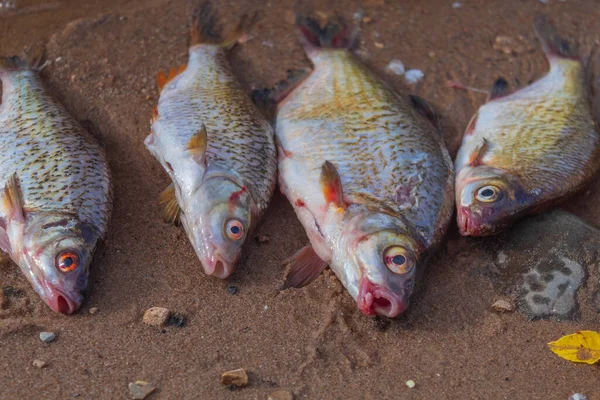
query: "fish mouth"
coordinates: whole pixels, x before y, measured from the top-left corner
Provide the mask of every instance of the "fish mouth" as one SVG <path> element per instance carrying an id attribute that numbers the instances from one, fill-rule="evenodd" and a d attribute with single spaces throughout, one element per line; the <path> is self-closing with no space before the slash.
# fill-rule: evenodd
<path id="1" fill-rule="evenodd" d="M 363 278 L 360 283 L 360 287 L 356 302 L 359 309 L 365 314 L 371 316 L 378 315 L 392 318 L 396 317 L 406 310 L 408 304 L 403 298 L 380 285 L 372 283 L 368 278 Z"/>
<path id="2" fill-rule="evenodd" d="M 70 315 L 78 309 L 83 301 L 83 296 L 80 292 L 74 296 L 70 296 L 50 284 L 46 283 L 44 286 L 44 295 L 42 298 L 53 311 L 67 315 Z"/>
<path id="3" fill-rule="evenodd" d="M 457 215 L 457 224 L 459 229 L 459 233 L 463 236 L 478 236 L 482 234 L 482 230 L 481 223 L 480 219 L 475 217 L 469 208 L 465 207 L 461 207 Z"/>
<path id="4" fill-rule="evenodd" d="M 230 261 L 218 254 L 215 254 L 211 257 L 201 260 L 201 262 L 207 275 L 216 277 L 222 279 L 229 277 L 235 270 L 235 262 Z"/>

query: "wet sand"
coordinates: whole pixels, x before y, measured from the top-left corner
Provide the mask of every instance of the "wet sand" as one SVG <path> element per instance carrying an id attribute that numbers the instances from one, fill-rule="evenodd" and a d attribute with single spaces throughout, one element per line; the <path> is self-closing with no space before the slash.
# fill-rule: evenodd
<path id="1" fill-rule="evenodd" d="M 80 312 L 71 316 L 56 315 L 40 300 L 16 266 L 4 256 L 0 265 L 0 283 L 23 291 L 10 296 L 7 308 L 0 311 L 0 398 L 112 399 L 128 397 L 127 383 L 145 379 L 158 387 L 153 399 L 263 399 L 279 388 L 291 391 L 296 399 L 565 399 L 577 391 L 599 400 L 598 367 L 572 364 L 553 355 L 545 343 L 581 329 L 600 330 L 599 315 L 583 307 L 577 322 L 530 321 L 520 314 L 496 314 L 489 308 L 498 295 L 489 280 L 477 272 L 490 258 L 480 240 L 460 238 L 453 224 L 446 247 L 429 266 L 424 288 L 405 317 L 394 322 L 362 316 L 330 271 L 306 288 L 275 295 L 284 275 L 280 263 L 308 241 L 288 202 L 278 191 L 258 231 L 271 239 L 264 244 L 252 240 L 236 273 L 226 281 L 206 277 L 183 231 L 161 221 L 157 197 L 170 181 L 143 143 L 158 94 L 153 80 L 157 71 L 186 63 L 188 19 L 192 8 L 188 1 L 170 0 L 126 1 L 17 1 L 17 11 L 0 11 L 0 55 L 19 54 L 28 43 L 45 41 L 50 64 L 41 74 L 49 89 L 79 120 L 90 119 L 104 135 L 115 187 L 115 206 L 105 250 L 91 268 L 91 292 Z M 600 37 L 600 10 L 595 0 L 503 1 L 464 0 L 457 9 L 450 0 L 406 1 L 302 1 L 304 8 L 349 18 L 361 8 L 371 21 L 362 26 L 358 55 L 399 91 L 415 93 L 431 101 L 440 114 L 444 137 L 452 155 L 456 153 L 465 125 L 486 96 L 448 88 L 448 79 L 487 89 L 497 77 L 524 82 L 541 77 L 548 67 L 531 28 L 536 12 L 548 13 L 562 31 L 575 38 L 585 50 Z M 286 77 L 286 70 L 309 66 L 291 23 L 296 1 L 218 1 L 231 25 L 243 11 L 262 10 L 263 17 L 248 43 L 232 50 L 231 59 L 236 74 L 248 90 L 269 86 Z M 600 226 L 600 186 L 598 180 L 564 206 L 593 225 Z M 155 328 L 142 324 L 143 311 L 152 306 L 164 306 L 186 316 L 186 327 Z M 220 384 L 220 372 L 241 367 L 249 372 L 250 386 L 232 391 Z M 384 70 L 393 58 L 425 73 L 417 85 L 407 85 L 403 78 Z M 508 55 L 492 48 L 497 35 L 522 36 L 530 50 Z M 47 345 L 38 340 L 40 331 L 55 331 L 59 338 Z M 48 362 L 46 369 L 32 366 L 34 358 Z M 411 390 L 404 383 L 411 378 L 417 385 Z M 599 276 L 590 276 L 587 285 L 595 285 Z M 239 289 L 235 295 L 227 289 L 231 284 Z M 88 311 L 94 306 L 100 311 L 92 316 Z"/>

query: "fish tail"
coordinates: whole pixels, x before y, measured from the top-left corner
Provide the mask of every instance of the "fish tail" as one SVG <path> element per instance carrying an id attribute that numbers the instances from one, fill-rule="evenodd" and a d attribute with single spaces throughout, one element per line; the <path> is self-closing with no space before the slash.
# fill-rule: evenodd
<path id="1" fill-rule="evenodd" d="M 544 51 L 549 58 L 553 56 L 557 57 L 575 59 L 579 59 L 578 49 L 575 43 L 573 43 L 561 37 L 558 33 L 555 26 L 551 23 L 545 15 L 537 15 L 534 22 L 535 31 Z"/>
<path id="2" fill-rule="evenodd" d="M 43 67 L 42 62 L 45 50 L 45 47 L 41 44 L 36 44 L 27 48 L 23 57 L 16 56 L 4 57 L 0 57 L 0 71 L 34 70 L 40 71 Z"/>
<path id="3" fill-rule="evenodd" d="M 355 44 L 359 29 L 358 25 L 347 26 L 340 18 L 335 22 L 330 21 L 322 28 L 316 19 L 306 16 L 296 15 L 296 24 L 301 35 L 302 42 L 308 51 L 320 48 L 325 48 L 344 49 L 351 50 Z"/>
<path id="4" fill-rule="evenodd" d="M 195 11 L 193 15 L 190 36 L 190 47 L 201 44 L 206 44 L 229 48 L 233 47 L 238 42 L 243 41 L 248 30 L 255 24 L 258 19 L 258 13 L 244 14 L 240 19 L 235 29 L 230 32 L 223 34 L 222 26 L 220 26 L 215 10 L 211 1 L 207 1 Z"/>

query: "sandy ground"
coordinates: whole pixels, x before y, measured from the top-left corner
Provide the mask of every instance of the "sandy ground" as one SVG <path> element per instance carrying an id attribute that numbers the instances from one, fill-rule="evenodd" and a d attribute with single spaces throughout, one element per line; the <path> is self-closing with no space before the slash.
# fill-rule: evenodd
<path id="1" fill-rule="evenodd" d="M 330 272 L 307 288 L 275 295 L 282 278 L 281 262 L 308 241 L 288 202 L 277 192 L 259 230 L 271 239 L 266 243 L 252 242 L 236 274 L 226 281 L 206 277 L 182 230 L 161 222 L 157 196 L 169 179 L 143 145 L 157 96 L 154 78 L 157 71 L 186 62 L 187 25 L 192 4 L 180 0 L 17 1 L 17 10 L 0 11 L 0 55 L 20 54 L 24 46 L 39 40 L 46 42 L 49 64 L 42 74 L 49 90 L 79 119 L 91 119 L 105 135 L 115 189 L 115 206 L 105 252 L 92 267 L 90 296 L 80 312 L 69 317 L 55 314 L 40 301 L 16 266 L 5 258 L 0 267 L 0 282 L 22 291 L 11 295 L 7 309 L 0 311 L 0 399 L 112 399 L 128 397 L 127 383 L 145 379 L 158 387 L 153 399 L 264 399 L 277 388 L 288 390 L 298 399 L 565 399 L 577 391 L 600 400 L 599 369 L 594 366 L 572 364 L 553 355 L 545 343 L 580 329 L 600 330 L 598 314 L 584 309 L 576 322 L 530 321 L 520 314 L 496 314 L 489 309 L 497 294 L 489 280 L 476 271 L 490 259 L 479 240 L 460 238 L 452 226 L 447 246 L 430 266 L 425 287 L 405 318 L 391 322 L 363 316 Z M 444 83 L 450 79 L 487 89 L 498 76 L 527 82 L 541 76 L 548 68 L 530 25 L 535 12 L 549 13 L 560 27 L 586 46 L 600 38 L 600 10 L 595 0 L 503 1 L 464 0 L 454 9 L 451 0 L 409 1 L 301 1 L 302 7 L 331 15 L 337 12 L 347 17 L 361 8 L 370 19 L 360 34 L 359 56 L 398 90 L 414 92 L 430 100 L 440 112 L 446 144 L 455 155 L 465 125 L 486 96 L 450 89 Z M 230 58 L 237 74 L 248 90 L 268 86 L 285 77 L 288 69 L 309 66 L 291 23 L 296 1 L 219 1 L 231 24 L 242 11 L 262 10 L 263 17 L 250 42 L 233 50 Z M 594 225 L 600 225 L 600 187 L 597 180 L 590 189 L 567 203 L 567 208 Z M 143 311 L 152 306 L 163 306 L 187 316 L 186 327 L 152 328 L 141 323 Z M 401 59 L 408 68 L 420 68 L 426 76 L 415 86 L 406 85 L 403 78 L 386 72 L 385 66 L 393 59 Z M 245 367 L 250 377 L 250 386 L 232 391 L 220 384 L 220 372 Z M 506 55 L 491 47 L 496 35 L 523 36 L 525 51 Z M 40 331 L 55 331 L 59 337 L 49 345 L 39 341 Z M 49 364 L 41 370 L 31 365 L 36 358 Z M 404 385 L 409 378 L 417 383 L 413 390 Z M 234 295 L 227 288 L 232 284 L 240 290 Z M 90 315 L 90 307 L 100 308 L 98 314 Z"/>

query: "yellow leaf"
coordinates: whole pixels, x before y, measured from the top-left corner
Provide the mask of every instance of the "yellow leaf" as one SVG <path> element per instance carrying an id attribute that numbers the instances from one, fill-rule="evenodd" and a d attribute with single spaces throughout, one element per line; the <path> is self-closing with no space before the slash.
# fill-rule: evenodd
<path id="1" fill-rule="evenodd" d="M 593 331 L 579 331 L 577 333 L 565 336 L 556 341 L 548 343 L 549 349 L 562 358 L 575 362 L 580 362 L 590 364 L 594 364 L 600 360 L 600 333 Z"/>

